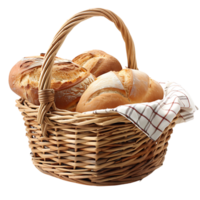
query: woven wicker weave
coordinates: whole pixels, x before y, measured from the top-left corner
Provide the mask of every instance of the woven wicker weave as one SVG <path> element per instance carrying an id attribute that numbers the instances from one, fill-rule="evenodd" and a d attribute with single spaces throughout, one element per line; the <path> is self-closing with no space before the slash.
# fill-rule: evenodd
<path id="1" fill-rule="evenodd" d="M 51 72 L 55 56 L 67 35 L 72 30 L 74 26 L 84 20 L 94 16 L 103 16 L 115 23 L 116 27 L 121 31 L 126 47 L 129 68 L 137 69 L 134 46 L 133 41 L 128 30 L 122 20 L 116 15 L 109 10 L 101 9 L 91 9 L 77 14 L 67 21 L 61 28 L 56 35 L 47 53 L 46 54 L 39 83 L 39 94 L 40 106 L 34 105 L 23 99 L 17 100 L 17 106 L 24 117 L 27 134 L 32 154 L 33 163 L 41 172 L 64 180 L 89 185 L 115 185 L 128 183 L 143 179 L 156 169 L 162 165 L 166 152 L 171 133 L 178 115 L 164 131 L 159 139 L 155 142 L 149 138 L 139 129 L 128 120 L 122 116 L 116 113 L 98 114 L 84 114 L 57 109 L 54 103 L 54 92 L 50 89 Z"/>

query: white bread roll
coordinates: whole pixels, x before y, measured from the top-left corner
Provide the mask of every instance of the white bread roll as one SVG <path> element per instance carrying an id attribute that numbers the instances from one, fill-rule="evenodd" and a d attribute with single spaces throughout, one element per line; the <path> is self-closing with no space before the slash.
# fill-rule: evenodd
<path id="1" fill-rule="evenodd" d="M 118 60 L 114 57 L 100 50 L 91 50 L 93 51 L 88 51 L 84 53 L 79 55 L 72 60 L 75 63 L 87 69 L 91 73 L 97 77 L 101 75 L 110 71 L 118 71 L 122 70 L 122 67 Z"/>
<path id="2" fill-rule="evenodd" d="M 163 90 L 159 83 L 153 80 L 146 74 L 142 72 L 137 70 L 128 69 L 124 69 L 119 72 L 109 72 L 105 74 L 98 77 L 87 89 L 83 94 L 77 106 L 76 111 L 79 112 L 83 112 L 95 110 L 99 109 L 114 108 L 121 105 L 128 104 L 147 102 L 156 101 L 154 100 L 162 99 L 164 94 Z"/>
<path id="3" fill-rule="evenodd" d="M 79 101 L 81 94 L 86 90 L 90 83 L 94 81 L 94 76 L 85 69 L 74 63 L 68 60 L 63 59 L 56 57 L 54 65 L 52 71 L 51 88 L 55 90 L 55 103 L 57 108 L 70 110 L 74 111 L 78 101 Z M 26 57 L 19 61 L 11 70 L 9 76 L 9 84 L 11 89 L 17 94 L 23 98 L 27 99 L 30 102 L 36 105 L 39 105 L 38 94 L 38 85 L 39 79 L 41 72 L 41 67 L 44 60 L 44 54 L 41 54 L 41 56 Z"/>

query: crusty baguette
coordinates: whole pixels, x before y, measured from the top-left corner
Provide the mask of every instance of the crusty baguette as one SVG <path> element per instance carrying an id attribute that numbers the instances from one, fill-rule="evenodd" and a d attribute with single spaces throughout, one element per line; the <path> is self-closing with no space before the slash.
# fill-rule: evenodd
<path id="1" fill-rule="evenodd" d="M 163 90 L 159 83 L 153 80 L 146 74 L 142 72 L 137 70 L 128 69 L 124 69 L 119 72 L 109 72 L 97 78 L 87 89 L 83 94 L 77 106 L 76 111 L 79 112 L 83 112 L 95 110 L 99 109 L 114 108 L 120 105 L 147 102 L 156 101 L 154 100 L 162 99 L 164 94 Z"/>

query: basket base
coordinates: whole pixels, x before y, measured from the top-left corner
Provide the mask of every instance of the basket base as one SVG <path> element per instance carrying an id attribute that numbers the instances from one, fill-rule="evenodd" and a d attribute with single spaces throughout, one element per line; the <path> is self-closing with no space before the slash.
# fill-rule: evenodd
<path id="1" fill-rule="evenodd" d="M 59 176 L 56 174 L 52 172 L 48 172 L 43 170 L 41 167 L 37 166 L 38 167 L 34 167 L 35 170 L 41 174 L 64 182 L 71 183 L 83 186 L 96 187 L 110 187 L 126 185 L 137 183 L 141 183 L 146 179 L 148 178 L 156 172 L 157 170 L 151 172 L 138 177 L 130 178 L 131 179 L 130 181 L 126 181 L 110 182 L 94 183 L 88 180 L 80 180 L 67 178 L 66 176 Z M 163 164 L 162 166 L 164 166 Z"/>

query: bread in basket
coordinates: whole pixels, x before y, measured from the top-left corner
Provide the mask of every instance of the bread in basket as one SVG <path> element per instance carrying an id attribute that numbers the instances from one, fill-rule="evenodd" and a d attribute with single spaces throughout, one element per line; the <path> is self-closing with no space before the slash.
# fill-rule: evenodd
<path id="1" fill-rule="evenodd" d="M 22 98 L 17 101 L 17 106 L 23 115 L 32 156 L 33 163 L 37 169 L 44 173 L 58 178 L 64 180 L 89 185 L 95 185 L 99 186 L 124 184 L 140 180 L 147 176 L 163 164 L 169 140 L 178 115 L 163 132 L 156 142 L 147 137 L 144 133 L 127 119 L 117 113 L 95 114 L 84 114 L 56 108 L 54 101 L 54 92 L 50 87 L 51 76 L 52 68 L 56 54 L 70 31 L 79 23 L 94 16 L 102 16 L 113 22 L 121 33 L 125 42 L 129 68 L 138 70 L 136 62 L 134 44 L 131 36 L 123 21 L 115 14 L 109 10 L 99 9 L 90 9 L 79 13 L 75 15 L 66 22 L 56 34 L 45 57 L 39 82 L 39 96 L 40 106 L 35 105 Z"/>

